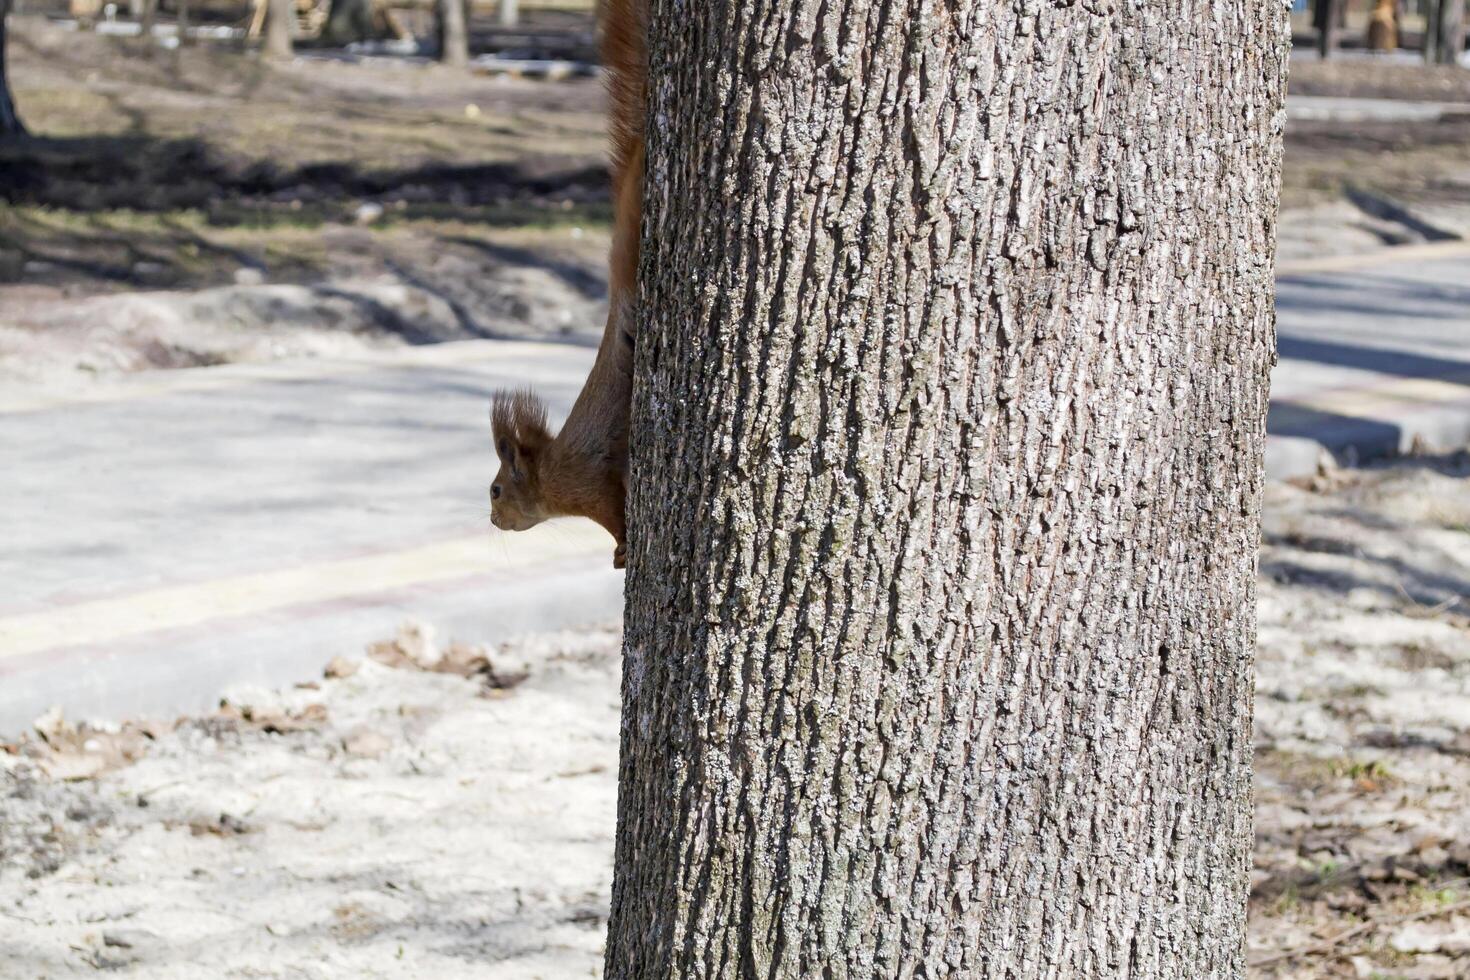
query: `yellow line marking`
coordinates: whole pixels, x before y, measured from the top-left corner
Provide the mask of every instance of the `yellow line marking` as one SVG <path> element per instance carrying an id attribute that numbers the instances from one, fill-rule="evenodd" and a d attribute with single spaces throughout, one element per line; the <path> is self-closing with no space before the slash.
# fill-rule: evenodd
<path id="1" fill-rule="evenodd" d="M 599 556 L 611 567 L 613 539 L 591 522 L 578 522 L 549 530 L 544 528 L 520 534 L 503 533 L 494 546 L 488 534 L 458 539 L 396 552 L 324 562 L 275 571 L 162 588 L 122 597 L 81 602 L 53 609 L 0 618 L 0 661 L 65 646 L 80 646 L 332 600 L 390 592 L 428 583 L 520 570 L 548 560 Z"/>
<path id="2" fill-rule="evenodd" d="M 1345 271 L 1396 265 L 1408 262 L 1424 261 L 1470 255 L 1470 241 L 1457 240 L 1453 241 L 1390 247 L 1366 253 L 1330 256 L 1279 263 L 1276 272 L 1277 276 L 1298 275 L 1320 272 Z"/>
<path id="3" fill-rule="evenodd" d="M 83 386 L 29 387 L 0 392 L 0 414 L 17 414 L 71 406 L 119 402 L 171 394 L 212 391 L 256 383 L 317 380 L 382 369 L 424 367 L 482 366 L 500 361 L 509 373 L 522 373 L 529 365 L 551 369 L 567 366 L 574 352 L 584 354 L 589 364 L 594 352 L 570 346 L 532 342 L 475 340 L 368 352 L 354 357 L 229 365 L 143 373 Z"/>
<path id="4" fill-rule="evenodd" d="M 1465 406 L 1470 402 L 1470 372 L 1466 373 L 1459 384 L 1437 379 L 1406 379 L 1369 387 L 1317 392 L 1301 397 L 1290 397 L 1283 400 L 1288 405 L 1356 418 L 1389 422 L 1407 416 L 1411 411 L 1442 406 Z"/>

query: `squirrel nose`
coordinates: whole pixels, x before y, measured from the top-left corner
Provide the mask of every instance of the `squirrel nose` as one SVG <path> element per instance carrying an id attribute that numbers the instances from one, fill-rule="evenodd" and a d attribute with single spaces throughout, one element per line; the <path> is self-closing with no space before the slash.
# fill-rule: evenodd
<path id="1" fill-rule="evenodd" d="M 492 500 L 497 500 L 501 497 L 502 491 L 501 485 L 497 483 L 498 484 L 492 484 L 491 491 L 490 490 Z"/>

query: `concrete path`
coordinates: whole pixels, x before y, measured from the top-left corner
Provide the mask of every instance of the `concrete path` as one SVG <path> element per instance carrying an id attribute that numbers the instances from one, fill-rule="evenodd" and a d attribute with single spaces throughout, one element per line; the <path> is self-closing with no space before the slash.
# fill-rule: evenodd
<path id="1" fill-rule="evenodd" d="M 412 349 L 369 359 L 164 372 L 101 386 L 84 398 L 0 392 L 0 731 L 18 731 L 54 703 L 76 718 L 203 709 L 230 683 L 282 684 L 310 677 L 332 656 L 356 653 L 412 618 L 475 642 L 617 618 L 623 575 L 611 570 L 611 540 L 588 522 L 568 520 L 522 536 L 490 530 L 485 489 L 493 470 L 486 414 L 490 388 L 532 383 L 561 411 L 570 406 L 593 352 L 556 345 L 474 342 Z M 1311 473 L 1323 452 L 1364 457 L 1409 448 L 1416 440 L 1445 448 L 1470 442 L 1470 246 L 1455 243 L 1291 266 L 1280 273 L 1281 363 L 1276 373 L 1269 462 L 1273 477 Z"/>
<path id="2" fill-rule="evenodd" d="M 471 642 L 616 619 L 621 613 L 621 572 L 612 571 L 612 539 L 589 522 L 557 522 L 520 536 L 490 529 L 486 489 L 494 469 L 488 433 L 488 392 L 496 386 L 532 383 L 563 411 L 579 389 L 593 352 L 572 347 L 505 343 L 444 344 L 365 361 L 209 369 L 140 376 L 100 389 L 84 402 L 0 395 L 0 732 L 17 731 L 53 703 L 71 715 L 161 713 L 204 708 L 229 683 L 282 684 L 311 677 L 335 654 L 359 654 L 367 642 L 391 637 L 404 620 L 418 619 Z"/>
<path id="3" fill-rule="evenodd" d="M 1372 122 L 1438 122 L 1448 118 L 1470 118 L 1470 103 L 1456 102 L 1419 101 L 1376 98 L 1290 95 L 1287 101 L 1287 112 L 1289 121 Z"/>
<path id="4" fill-rule="evenodd" d="M 1402 247 L 1370 256 L 1348 256 L 1284 266 L 1278 272 L 1279 364 L 1273 376 L 1268 472 L 1276 479 L 1311 474 L 1326 453 L 1344 464 L 1416 449 L 1441 452 L 1470 444 L 1470 242 Z"/>

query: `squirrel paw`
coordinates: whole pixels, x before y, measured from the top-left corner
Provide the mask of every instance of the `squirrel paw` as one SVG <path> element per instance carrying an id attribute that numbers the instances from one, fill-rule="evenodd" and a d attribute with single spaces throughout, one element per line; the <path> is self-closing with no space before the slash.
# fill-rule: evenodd
<path id="1" fill-rule="evenodd" d="M 626 562 L 626 543 L 619 543 L 615 549 L 613 559 L 613 566 L 616 570 L 625 568 Z"/>

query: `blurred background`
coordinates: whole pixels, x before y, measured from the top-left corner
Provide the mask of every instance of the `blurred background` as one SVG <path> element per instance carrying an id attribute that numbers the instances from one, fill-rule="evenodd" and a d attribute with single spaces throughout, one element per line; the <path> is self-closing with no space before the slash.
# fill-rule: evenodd
<path id="1" fill-rule="evenodd" d="M 3 0 L 7 96 L 0 96 L 0 914 L 0 977 L 79 976 L 105 969 L 146 976 L 596 976 L 614 823 L 621 574 L 611 570 L 611 539 L 587 522 L 559 522 L 522 536 L 491 533 L 488 392 L 531 383 L 566 411 L 601 339 L 610 215 L 593 0 L 274 0 L 134 0 Z M 1253 977 L 1470 977 L 1470 359 L 1470 76 L 1463 0 L 1296 0 L 1278 262 L 1281 361 L 1273 381 L 1261 582 Z"/>

